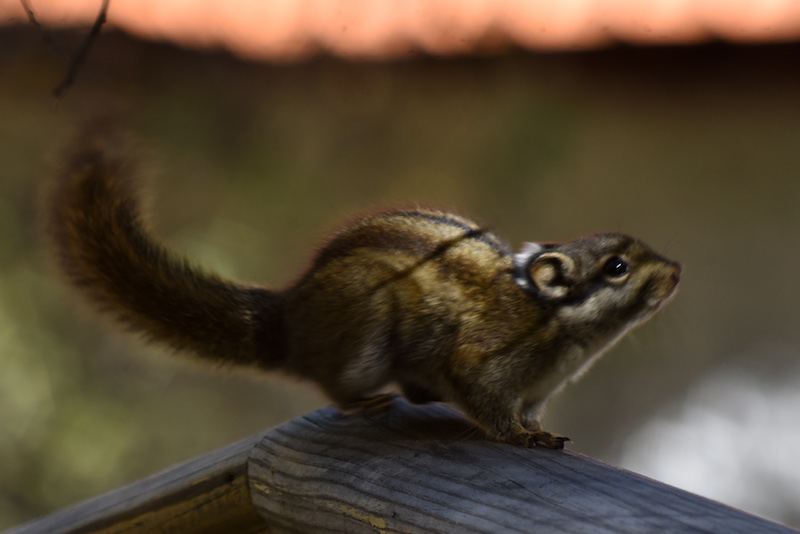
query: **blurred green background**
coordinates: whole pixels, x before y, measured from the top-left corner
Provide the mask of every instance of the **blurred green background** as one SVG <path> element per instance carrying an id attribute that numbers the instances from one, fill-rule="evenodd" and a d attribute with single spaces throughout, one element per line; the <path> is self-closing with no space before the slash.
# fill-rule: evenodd
<path id="1" fill-rule="evenodd" d="M 709 473 L 701 483 L 726 473 L 742 491 L 729 496 L 704 490 L 710 496 L 800 527 L 800 305 L 800 46 L 651 48 L 540 55 L 518 52 L 488 57 L 445 60 L 420 58 L 384 63 L 355 63 L 326 58 L 290 65 L 249 64 L 221 52 L 189 51 L 104 32 L 74 84 L 58 102 L 50 96 L 67 67 L 31 27 L 0 28 L 0 476 L 0 529 L 19 523 L 208 452 L 327 404 L 312 387 L 238 373 L 212 372 L 138 341 L 95 313 L 58 277 L 41 231 L 40 197 L 59 167 L 60 155 L 84 119 L 100 114 L 114 116 L 138 142 L 153 227 L 164 242 L 226 276 L 271 286 L 286 285 L 305 266 L 318 241 L 355 212 L 378 207 L 417 204 L 455 210 L 490 226 L 516 246 L 524 240 L 564 240 L 599 231 L 631 232 L 685 265 L 679 295 L 659 316 L 627 337 L 576 385 L 567 388 L 550 406 L 545 426 L 574 439 L 570 448 L 671 481 L 671 475 Z M 77 48 L 83 33 L 60 32 L 54 36 L 68 51 Z M 684 416 L 700 405 L 720 426 Z"/>

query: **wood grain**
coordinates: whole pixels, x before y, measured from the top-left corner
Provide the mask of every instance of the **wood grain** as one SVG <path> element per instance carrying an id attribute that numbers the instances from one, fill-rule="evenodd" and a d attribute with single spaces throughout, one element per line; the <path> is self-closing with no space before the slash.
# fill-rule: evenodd
<path id="1" fill-rule="evenodd" d="M 295 420 L 265 435 L 252 453 L 249 475 L 253 500 L 276 532 L 306 532 L 391 533 L 404 532 L 427 533 L 544 533 L 551 532 L 604 533 L 692 532 L 703 533 L 785 533 L 793 530 L 572 452 L 521 448 L 488 441 L 458 413 L 442 404 L 416 408 L 397 400 L 389 411 L 378 416 L 342 415 L 330 408 Z"/>
<path id="2" fill-rule="evenodd" d="M 327 533 L 565 533 L 788 533 L 796 531 L 598 461 L 569 451 L 521 448 L 488 441 L 467 419 L 445 405 L 414 406 L 397 399 L 383 413 L 343 415 L 332 407 L 298 418 L 270 431 L 77 506 L 11 530 L 8 534 L 154 532 L 208 533 L 223 532 L 280 534 L 290 532 Z"/>
<path id="3" fill-rule="evenodd" d="M 249 534 L 267 532 L 265 523 L 253 506 L 250 498 L 246 471 L 249 453 L 258 442 L 259 435 L 248 439 L 111 492 L 102 496 L 10 530 L 6 534 L 97 534 L 124 533 L 128 534 L 161 533 L 201 533 L 230 532 Z"/>

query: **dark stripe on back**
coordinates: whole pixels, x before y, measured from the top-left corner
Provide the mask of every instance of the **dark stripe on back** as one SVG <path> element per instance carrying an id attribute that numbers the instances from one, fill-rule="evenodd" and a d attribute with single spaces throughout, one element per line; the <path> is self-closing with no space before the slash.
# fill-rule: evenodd
<path id="1" fill-rule="evenodd" d="M 476 239 L 488 245 L 502 257 L 510 255 L 510 248 L 494 236 L 479 228 L 441 214 L 409 211 L 410 212 L 388 212 L 366 220 L 337 235 L 322 248 L 313 262 L 313 266 L 303 275 L 304 279 L 325 268 L 328 263 L 338 258 L 345 257 L 360 249 L 369 248 L 381 250 L 395 250 L 408 252 L 419 256 L 419 260 L 415 261 L 413 265 L 398 272 L 384 283 L 406 276 L 422 265 L 443 255 L 451 248 L 465 239 Z M 447 239 L 425 232 L 419 233 L 410 228 L 392 224 L 391 219 L 395 217 L 423 219 L 463 230 L 462 234 Z"/>
<path id="2" fill-rule="evenodd" d="M 444 240 L 438 243 L 436 247 L 411 265 L 395 273 L 384 281 L 376 286 L 376 289 L 385 285 L 393 281 L 401 279 L 409 275 L 415 270 L 419 268 L 423 265 L 443 255 L 452 247 L 456 245 L 465 239 L 478 237 L 482 231 L 477 228 L 469 229 L 462 235 Z"/>
<path id="3" fill-rule="evenodd" d="M 407 218 L 419 218 L 429 220 L 438 223 L 465 230 L 465 234 L 462 238 L 470 238 L 477 239 L 489 245 L 502 255 L 510 254 L 510 249 L 507 244 L 500 240 L 493 234 L 482 229 L 476 225 L 471 226 L 459 220 L 450 217 L 444 213 L 433 213 L 414 211 L 408 211 L 406 212 L 394 212 L 385 214 L 387 217 L 396 216 Z"/>
<path id="4" fill-rule="evenodd" d="M 337 236 L 324 247 L 314 262 L 314 270 L 322 269 L 328 263 L 337 258 L 346 256 L 353 251 L 363 248 L 389 249 L 406 251 L 418 254 L 424 254 L 430 250 L 432 243 L 427 237 L 414 235 L 404 229 L 369 225 L 364 227 L 351 230 Z"/>

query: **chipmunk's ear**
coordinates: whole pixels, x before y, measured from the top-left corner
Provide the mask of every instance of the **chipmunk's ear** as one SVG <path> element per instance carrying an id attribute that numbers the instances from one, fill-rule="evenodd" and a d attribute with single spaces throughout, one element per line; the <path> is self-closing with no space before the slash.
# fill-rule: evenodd
<path id="1" fill-rule="evenodd" d="M 533 258 L 527 269 L 527 274 L 530 282 L 542 296 L 552 299 L 561 299 L 568 296 L 576 282 L 577 266 L 572 258 L 562 253 L 556 252 L 545 252 Z"/>

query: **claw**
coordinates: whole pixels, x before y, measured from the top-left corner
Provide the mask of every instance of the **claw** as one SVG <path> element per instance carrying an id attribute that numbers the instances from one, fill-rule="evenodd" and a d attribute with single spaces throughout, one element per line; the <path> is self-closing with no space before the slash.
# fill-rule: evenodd
<path id="1" fill-rule="evenodd" d="M 532 433 L 531 442 L 536 446 L 552 449 L 563 449 L 565 442 L 571 442 L 570 438 L 545 431 L 537 431 Z"/>

